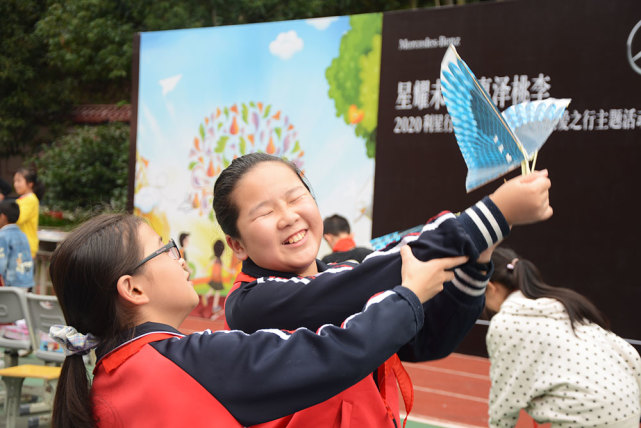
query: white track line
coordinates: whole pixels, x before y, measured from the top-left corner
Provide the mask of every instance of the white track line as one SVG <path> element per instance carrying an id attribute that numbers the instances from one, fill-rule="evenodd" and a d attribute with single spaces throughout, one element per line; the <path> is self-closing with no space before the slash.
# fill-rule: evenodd
<path id="1" fill-rule="evenodd" d="M 490 381 L 490 377 L 487 375 L 482 375 L 455 370 L 436 367 L 417 364 L 418 365 L 413 365 L 407 367 L 414 369 L 444 373 L 450 374 L 482 380 L 486 381 Z"/>
<path id="2" fill-rule="evenodd" d="M 414 386 L 415 391 L 427 392 L 445 396 L 463 399 L 477 402 L 487 404 L 488 402 L 488 397 L 484 398 L 465 394 L 461 394 L 437 389 L 430 388 L 418 386 Z"/>
<path id="3" fill-rule="evenodd" d="M 484 428 L 483 426 L 475 425 L 462 424 L 435 418 L 425 417 L 421 416 L 421 417 L 411 415 L 407 418 L 412 421 L 425 424 L 434 425 L 445 428 Z M 401 412 L 400 416 L 402 421 L 405 417 L 405 414 Z"/>

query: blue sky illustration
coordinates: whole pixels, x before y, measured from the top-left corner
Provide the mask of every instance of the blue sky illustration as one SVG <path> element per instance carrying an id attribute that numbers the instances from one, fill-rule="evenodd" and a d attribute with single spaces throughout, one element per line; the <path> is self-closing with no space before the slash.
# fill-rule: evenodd
<path id="1" fill-rule="evenodd" d="M 371 220 L 361 212 L 371 207 L 373 185 L 374 161 L 366 157 L 364 140 L 355 136 L 352 127 L 336 116 L 333 101 L 329 97 L 325 71 L 338 54 L 342 35 L 350 29 L 348 16 L 305 20 L 142 33 L 140 49 L 139 90 L 137 145 L 138 153 L 151 161 L 155 169 L 149 178 L 163 187 L 164 209 L 171 216 L 189 182 L 188 151 L 203 118 L 218 108 L 244 102 L 260 101 L 284 112 L 299 131 L 299 138 L 305 154 L 304 167 L 315 193 L 322 216 L 338 213 L 350 218 L 358 243 L 367 244 L 371 231 Z"/>

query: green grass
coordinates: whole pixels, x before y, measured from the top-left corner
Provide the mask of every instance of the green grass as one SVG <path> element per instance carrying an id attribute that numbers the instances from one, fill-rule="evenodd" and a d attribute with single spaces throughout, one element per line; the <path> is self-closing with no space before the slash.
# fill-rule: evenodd
<path id="1" fill-rule="evenodd" d="M 443 428 L 441 427 L 436 425 L 432 425 L 415 421 L 410 420 L 408 419 L 406 426 L 406 428 Z"/>

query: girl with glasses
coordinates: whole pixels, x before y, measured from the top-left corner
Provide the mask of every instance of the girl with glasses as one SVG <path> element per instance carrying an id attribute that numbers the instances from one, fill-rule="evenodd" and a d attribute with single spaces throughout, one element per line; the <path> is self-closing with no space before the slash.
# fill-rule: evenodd
<path id="1" fill-rule="evenodd" d="M 425 263 L 415 260 L 408 248 L 403 253 L 402 285 L 371 298 L 363 311 L 348 318 L 341 327 L 325 326 L 314 332 L 303 328 L 295 331 L 262 330 L 250 335 L 239 331 L 203 332 L 184 336 L 177 329 L 199 301 L 174 241 L 163 246 L 159 237 L 147 223 L 133 215 L 101 215 L 79 226 L 56 249 L 51 259 L 50 274 L 68 326 L 52 326 L 50 335 L 65 348 L 66 355 L 54 400 L 53 427 L 240 427 L 269 421 L 325 400 L 362 379 L 417 333 L 423 323 L 423 303 L 441 290 L 444 282 L 454 278 L 449 269 L 466 261 L 464 257 L 440 259 Z M 82 356 L 96 346 L 97 361 L 91 387 Z"/>

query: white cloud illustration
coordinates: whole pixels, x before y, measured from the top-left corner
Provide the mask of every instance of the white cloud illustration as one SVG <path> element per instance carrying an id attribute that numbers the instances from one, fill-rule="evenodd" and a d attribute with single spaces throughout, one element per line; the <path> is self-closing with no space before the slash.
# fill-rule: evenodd
<path id="1" fill-rule="evenodd" d="M 324 30 L 328 28 L 334 21 L 338 20 L 338 17 L 324 17 L 322 18 L 306 19 L 306 23 L 314 27 L 318 30 Z"/>
<path id="2" fill-rule="evenodd" d="M 181 78 L 183 74 L 179 74 L 174 76 L 167 78 L 159 80 L 159 84 L 161 85 L 162 89 L 162 94 L 165 95 L 173 90 Z"/>
<path id="3" fill-rule="evenodd" d="M 303 41 L 294 30 L 289 30 L 291 31 L 280 33 L 269 45 L 269 51 L 276 56 L 277 56 L 284 60 L 291 58 L 295 53 L 303 49 Z"/>
<path id="4" fill-rule="evenodd" d="M 162 196 L 159 191 L 160 190 L 150 187 L 143 187 L 136 192 L 134 202 L 135 207 L 139 209 L 142 213 L 146 214 L 151 212 L 157 204 L 159 200 Z"/>

